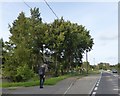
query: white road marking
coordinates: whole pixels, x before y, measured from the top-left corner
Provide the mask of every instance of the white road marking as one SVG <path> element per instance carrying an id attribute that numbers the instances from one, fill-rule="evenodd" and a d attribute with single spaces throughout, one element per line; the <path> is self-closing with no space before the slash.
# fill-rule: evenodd
<path id="1" fill-rule="evenodd" d="M 91 94 L 91 92 L 92 92 L 92 95 L 95 95 L 96 94 L 96 92 L 92 92 L 93 90 L 97 90 L 99 88 L 95 87 L 96 86 L 96 84 L 99 85 L 102 76 L 102 71 L 99 80 L 96 81 L 91 91 L 90 91 L 90 94 Z M 95 87 L 95 88 L 94 87 Z"/>
<path id="2" fill-rule="evenodd" d="M 114 86 L 118 86 L 118 84 L 114 83 L 113 84 Z"/>
<path id="3" fill-rule="evenodd" d="M 95 96 L 96 94 L 96 92 L 93 92 L 91 96 Z"/>
<path id="4" fill-rule="evenodd" d="M 118 88 L 118 86 L 113 86 L 116 87 Z"/>
<path id="5" fill-rule="evenodd" d="M 118 90 L 116 91 L 120 90 L 120 89 L 116 88 L 118 89 L 112 89 L 114 90 Z"/>
<path id="6" fill-rule="evenodd" d="M 113 74 L 113 73 L 111 74 L 115 77 L 118 77 L 119 79 L 119 75 L 117 74 Z"/>
<path id="7" fill-rule="evenodd" d="M 100 84 L 95 85 L 98 87 L 99 85 Z"/>
<path id="8" fill-rule="evenodd" d="M 94 92 L 91 94 L 96 94 L 96 92 Z"/>
<path id="9" fill-rule="evenodd" d="M 109 79 L 106 81 L 113 81 L 113 79 Z"/>
<path id="10" fill-rule="evenodd" d="M 97 82 L 98 85 L 100 82 Z"/>
<path id="11" fill-rule="evenodd" d="M 117 77 L 120 75 L 116 74 L 113 76 Z"/>
<path id="12" fill-rule="evenodd" d="M 91 94 L 94 89 L 94 88 L 96 85 L 98 81 L 98 79 L 93 86 L 89 94 Z"/>
<path id="13" fill-rule="evenodd" d="M 94 90 L 97 90 L 99 88 L 97 87 L 96 86 Z"/>
<path id="14" fill-rule="evenodd" d="M 64 93 L 65 95 L 71 87 L 72 87 L 73 83 L 71 83 L 71 84 L 68 88 Z"/>
<path id="15" fill-rule="evenodd" d="M 110 78 L 112 76 L 107 76 L 105 77 Z"/>
<path id="16" fill-rule="evenodd" d="M 100 82 L 100 79 L 97 81 Z"/>

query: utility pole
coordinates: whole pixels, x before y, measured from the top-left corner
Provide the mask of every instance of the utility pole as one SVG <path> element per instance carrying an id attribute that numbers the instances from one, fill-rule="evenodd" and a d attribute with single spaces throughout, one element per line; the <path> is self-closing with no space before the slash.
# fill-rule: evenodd
<path id="1" fill-rule="evenodd" d="M 94 62 L 94 67 L 95 65 L 95 58 L 93 58 Z"/>
<path id="2" fill-rule="evenodd" d="M 43 64 L 45 61 L 44 50 L 45 44 L 43 44 Z"/>
<path id="3" fill-rule="evenodd" d="M 86 49 L 86 58 L 87 70 L 87 75 L 88 73 L 88 54 L 87 53 L 88 51 Z"/>
<path id="4" fill-rule="evenodd" d="M 93 58 L 94 66 L 94 71 L 95 69 L 95 58 Z"/>

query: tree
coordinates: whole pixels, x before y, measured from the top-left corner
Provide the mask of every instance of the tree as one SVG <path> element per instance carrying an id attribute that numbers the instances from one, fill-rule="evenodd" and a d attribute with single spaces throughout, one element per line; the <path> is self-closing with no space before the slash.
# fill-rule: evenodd
<path id="1" fill-rule="evenodd" d="M 11 34 L 10 41 L 6 43 L 5 50 L 8 52 L 5 55 L 6 64 L 4 66 L 4 75 L 14 81 L 16 81 L 18 75 L 15 74 L 19 74 L 17 72 L 17 68 L 21 66 L 22 68 L 24 65 L 28 65 L 29 68 L 35 71 L 38 71 L 33 69 L 34 68 L 38 67 L 39 64 L 37 64 L 41 61 L 40 56 L 42 59 L 42 55 L 40 54 L 40 50 L 42 50 L 43 38 L 41 37 L 44 37 L 44 34 L 42 34 L 44 31 L 45 28 L 44 27 L 42 24 L 41 18 L 39 17 L 40 15 L 38 8 L 34 8 L 33 10 L 31 9 L 31 18 L 25 17 L 25 15 L 22 11 L 19 15 L 17 19 L 13 22 L 12 26 L 9 25 L 10 32 Z M 42 43 L 40 41 L 41 39 Z M 42 33 L 40 33 L 41 31 Z"/>
<path id="2" fill-rule="evenodd" d="M 64 34 L 64 30 L 63 32 L 64 26 L 63 25 L 64 21 L 62 17 L 59 21 L 58 19 L 56 20 L 51 24 L 49 24 L 49 39 L 47 43 L 49 47 L 48 48 L 54 53 L 52 54 L 54 58 L 55 63 L 54 61 L 55 67 L 55 76 L 58 76 L 58 58 L 62 57 L 61 56 L 61 49 L 60 51 L 62 44 L 63 46 Z"/>
<path id="3" fill-rule="evenodd" d="M 3 64 L 4 60 L 3 56 L 4 52 L 3 50 L 4 44 L 3 39 L 1 37 L 0 42 L 0 64 Z M 3 59 L 3 63 L 2 61 Z"/>
<path id="4" fill-rule="evenodd" d="M 40 16 L 39 10 L 38 8 L 34 8 L 33 11 L 31 8 L 31 12 L 30 25 L 30 37 L 31 39 L 30 38 L 31 42 L 30 40 L 31 47 L 30 48 L 32 53 L 31 54 L 31 58 L 32 56 L 31 60 L 32 60 L 31 64 L 33 64 L 32 67 L 33 68 L 34 68 L 37 73 L 37 71 L 39 66 L 44 62 L 43 53 L 43 45 L 46 44 L 47 37 L 46 39 L 46 37 L 47 33 L 46 35 L 47 31 L 47 24 L 42 23 L 42 18 Z"/>
<path id="5" fill-rule="evenodd" d="M 49 61 L 46 57 L 50 57 L 54 63 L 49 65 L 53 71 L 55 76 L 59 76 L 59 72 L 61 69 L 61 73 L 64 74 L 64 70 L 67 71 L 71 70 L 82 64 L 82 59 L 83 55 L 86 50 L 89 51 L 91 50 L 94 43 L 93 44 L 93 39 L 90 35 L 88 30 L 82 25 L 78 25 L 77 23 L 73 23 L 69 21 L 65 21 L 62 16 L 60 19 L 55 20 L 51 23 L 44 23 L 42 22 L 42 18 L 40 16 L 39 8 L 34 8 L 30 10 L 31 15 L 30 17 L 26 17 L 24 12 L 21 12 L 17 18 L 12 24 L 13 25 L 9 25 L 10 32 L 11 34 L 10 39 L 7 43 L 6 41 L 4 47 L 5 52 L 4 59 L 5 57 L 4 71 L 4 75 L 14 81 L 20 81 L 29 79 L 30 78 L 25 78 L 23 74 L 25 72 L 26 74 L 26 71 L 21 72 L 19 71 L 23 68 L 29 72 L 31 72 L 31 74 L 35 72 L 36 74 L 38 71 L 38 67 L 42 64 Z"/>
<path id="6" fill-rule="evenodd" d="M 64 58 L 66 58 L 66 64 L 68 64 L 68 70 L 71 69 L 74 63 L 74 62 L 78 62 L 78 63 L 81 67 L 82 57 L 83 57 L 82 54 L 87 50 L 91 51 L 89 50 L 91 50 L 94 43 L 93 44 L 93 40 L 89 34 L 89 31 L 86 30 L 84 26 L 72 23 L 69 21 L 67 22 L 66 23 L 65 30 L 66 30 L 64 34 L 65 37 L 63 45 L 64 45 L 64 50 L 63 48 L 64 52 Z"/>
<path id="7" fill-rule="evenodd" d="M 102 62 L 98 64 L 99 68 L 99 69 L 108 70 L 110 69 L 110 64 L 108 63 L 104 63 Z"/>

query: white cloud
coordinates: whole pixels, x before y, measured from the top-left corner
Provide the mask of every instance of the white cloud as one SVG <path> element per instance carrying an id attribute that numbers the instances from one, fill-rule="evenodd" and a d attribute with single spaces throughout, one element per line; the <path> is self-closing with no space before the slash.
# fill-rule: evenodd
<path id="1" fill-rule="evenodd" d="M 118 36 L 116 35 L 112 36 L 106 35 L 108 36 L 101 36 L 100 39 L 103 40 L 111 40 L 109 41 L 114 40 L 118 40 Z"/>

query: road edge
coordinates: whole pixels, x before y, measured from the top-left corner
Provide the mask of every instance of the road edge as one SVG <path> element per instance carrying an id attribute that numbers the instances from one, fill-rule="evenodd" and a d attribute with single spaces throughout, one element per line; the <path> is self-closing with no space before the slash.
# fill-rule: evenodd
<path id="1" fill-rule="evenodd" d="M 102 76 L 102 72 L 101 71 L 100 78 L 98 78 L 98 80 L 97 79 L 91 90 L 89 93 L 89 96 L 92 96 L 93 92 L 94 94 L 94 89 L 98 81 L 99 82 L 100 82 Z"/>

